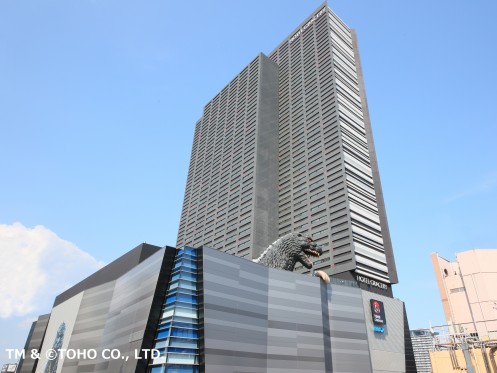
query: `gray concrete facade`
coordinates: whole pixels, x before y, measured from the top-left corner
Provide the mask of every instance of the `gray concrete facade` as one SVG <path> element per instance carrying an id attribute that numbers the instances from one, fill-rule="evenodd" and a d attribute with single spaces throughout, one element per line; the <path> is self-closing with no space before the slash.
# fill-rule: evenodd
<path id="1" fill-rule="evenodd" d="M 337 284 L 325 285 L 316 277 L 269 268 L 234 256 L 229 256 L 212 249 L 203 248 L 203 315 L 205 372 L 227 373 L 237 372 L 270 373 L 297 372 L 376 372 L 405 372 L 404 343 L 403 303 L 398 300 L 361 290 L 355 283 L 343 281 L 349 286 Z M 369 299 L 383 300 L 387 319 L 384 333 L 374 332 Z"/>
<path id="2" fill-rule="evenodd" d="M 178 236 L 177 245 L 208 246 L 249 259 L 258 257 L 261 251 L 277 238 L 291 232 L 298 232 L 312 236 L 325 250 L 313 267 L 334 276 L 350 278 L 359 275 L 389 285 L 398 281 L 381 186 L 358 49 L 355 33 L 324 4 L 308 17 L 267 57 L 261 54 L 253 61 L 225 88 L 205 106 L 204 113 L 195 130 L 192 154 Z M 300 266 L 297 271 L 309 272 Z"/>
<path id="3" fill-rule="evenodd" d="M 37 363 L 37 359 L 32 359 L 32 351 L 40 351 L 43 343 L 46 329 L 50 318 L 50 313 L 45 315 L 40 315 L 37 320 L 33 323 L 24 348 L 26 354 L 25 358 L 20 361 L 17 370 L 18 373 L 24 373 L 33 372 L 36 368 Z"/>
<path id="4" fill-rule="evenodd" d="M 135 358 L 135 352 L 141 349 L 157 283 L 164 256 L 165 249 L 161 249 L 117 279 L 85 290 L 76 296 L 81 296 L 81 300 L 75 311 L 75 322 L 70 335 L 65 338 L 69 338 L 67 349 L 81 350 L 92 348 L 96 349 L 98 353 L 96 359 L 67 359 L 59 363 L 63 373 L 90 372 L 135 372 L 140 361 Z M 129 359 L 103 359 L 101 352 L 105 349 L 115 349 Z M 64 310 L 63 320 L 69 318 L 68 312 Z M 39 364 L 37 371 L 43 372 L 43 364 Z M 57 307 L 52 312 L 52 318 L 54 318 Z M 42 352 L 49 346 L 45 343 Z"/>
<path id="5" fill-rule="evenodd" d="M 282 43 L 268 56 L 279 65 L 280 114 L 279 177 L 279 237 L 291 231 L 307 232 L 320 244 L 329 249 L 315 264 L 315 268 L 324 270 L 333 275 L 349 271 L 388 284 L 397 282 L 397 278 L 382 195 L 361 69 L 356 40 L 352 30 L 325 5 L 320 7 L 310 16 Z"/>
<path id="6" fill-rule="evenodd" d="M 40 350 L 40 359 L 36 361 L 25 361 L 20 372 L 44 372 L 49 364 L 47 353 L 58 337 L 61 325 L 65 325 L 65 333 L 59 349 L 81 351 L 96 350 L 96 357 L 60 358 L 56 372 L 72 373 L 83 372 L 162 372 L 178 369 L 194 372 L 219 373 L 227 372 L 278 373 L 288 372 L 383 373 L 407 372 L 404 354 L 406 325 L 404 305 L 401 301 L 362 290 L 355 282 L 333 278 L 331 284 L 325 284 L 317 277 L 267 267 L 252 261 L 205 247 L 196 250 L 195 275 L 189 277 L 195 284 L 193 292 L 182 291 L 174 295 L 166 295 L 167 287 L 187 280 L 173 270 L 174 263 L 183 260 L 179 250 L 169 247 L 160 248 L 153 246 L 140 261 L 116 278 L 115 265 L 138 257 L 142 248 L 125 255 L 98 272 L 97 281 L 92 276 L 69 290 L 70 297 L 59 297 L 50 315 L 43 315 L 34 326 L 26 346 Z M 192 302 L 196 320 L 191 329 L 186 329 L 186 312 L 179 312 L 169 319 L 167 302 L 173 296 L 179 302 Z M 144 357 L 140 350 L 153 348 L 155 341 L 162 341 L 161 353 L 175 355 L 175 361 L 168 360 L 160 364 Z M 383 302 L 387 323 L 381 326 L 381 332 L 375 331 L 370 304 L 371 300 Z M 172 347 L 168 339 L 198 340 L 196 347 Z M 117 351 L 122 358 L 106 358 L 101 354 L 105 349 Z M 164 336 L 164 323 L 176 322 L 169 335 Z M 193 348 L 200 359 L 182 359 L 181 355 L 190 356 Z"/>
<path id="7" fill-rule="evenodd" d="M 217 95 L 204 108 L 203 116 L 196 124 L 185 194 L 177 241 L 177 248 L 185 245 L 196 247 L 207 245 L 239 256 L 253 258 L 263 251 L 270 243 L 277 239 L 277 178 L 278 168 L 276 150 L 278 146 L 278 66 L 261 53 Z"/>
<path id="8" fill-rule="evenodd" d="M 142 244 L 58 296 L 50 315 L 40 316 L 26 344 L 29 357 L 31 348 L 41 353 L 38 360 L 25 360 L 19 372 L 44 372 L 48 363 L 47 352 L 52 346 L 56 332 L 61 324 L 65 324 L 65 332 L 61 348 L 65 350 L 82 351 L 96 350 L 96 356 L 82 356 L 58 360 L 57 372 L 71 373 L 82 372 L 146 372 L 148 361 L 141 356 L 141 349 L 152 348 L 164 294 L 163 279 L 169 277 L 176 249 Z M 106 358 L 101 354 L 105 349 L 118 351 L 125 358 L 115 359 Z"/>

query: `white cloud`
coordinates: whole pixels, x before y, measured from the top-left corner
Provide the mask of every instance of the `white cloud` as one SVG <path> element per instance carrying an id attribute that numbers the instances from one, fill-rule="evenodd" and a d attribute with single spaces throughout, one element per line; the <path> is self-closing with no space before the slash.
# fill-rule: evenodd
<path id="1" fill-rule="evenodd" d="M 40 225 L 29 228 L 20 223 L 15 223 L 11 225 L 0 224 L 0 317 L 23 316 L 35 312 L 40 313 L 49 312 L 56 296 L 66 289 L 75 284 L 102 267 L 101 263 L 69 241 L 63 240 L 50 230 Z"/>

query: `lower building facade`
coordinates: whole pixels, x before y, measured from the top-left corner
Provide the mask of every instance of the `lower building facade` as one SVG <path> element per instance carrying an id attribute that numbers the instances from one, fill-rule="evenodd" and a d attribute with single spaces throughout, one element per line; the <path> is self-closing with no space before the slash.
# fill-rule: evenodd
<path id="1" fill-rule="evenodd" d="M 417 371 L 419 373 L 431 373 L 432 369 L 430 359 L 430 351 L 433 351 L 435 343 L 434 337 L 434 333 L 429 330 L 425 329 L 417 329 L 410 331 Z"/>
<path id="2" fill-rule="evenodd" d="M 47 322 L 34 325 L 38 336 L 29 338 L 25 345 L 40 352 L 40 359 L 23 362 L 19 372 L 141 372 L 152 373 L 207 372 L 212 373 L 235 372 L 416 372 L 404 304 L 399 300 L 360 289 L 356 282 L 333 278 L 331 284 L 325 284 L 317 277 L 265 267 L 254 262 L 205 247 L 197 249 L 185 247 L 179 249 L 142 244 L 57 297 Z M 51 350 L 59 351 L 55 356 Z"/>

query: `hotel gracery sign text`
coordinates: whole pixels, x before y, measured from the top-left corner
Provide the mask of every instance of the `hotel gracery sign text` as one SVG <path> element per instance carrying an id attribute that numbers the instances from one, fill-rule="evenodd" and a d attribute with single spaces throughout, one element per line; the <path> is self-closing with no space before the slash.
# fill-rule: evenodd
<path id="1" fill-rule="evenodd" d="M 323 14 L 326 12 L 326 8 L 327 7 L 323 8 L 317 13 L 303 26 L 289 39 L 290 44 L 292 42 L 298 37 L 313 23 Z"/>

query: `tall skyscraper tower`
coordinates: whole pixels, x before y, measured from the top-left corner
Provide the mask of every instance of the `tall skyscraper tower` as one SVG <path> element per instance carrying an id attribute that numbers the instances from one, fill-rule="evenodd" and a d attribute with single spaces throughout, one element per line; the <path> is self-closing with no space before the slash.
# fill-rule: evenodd
<path id="1" fill-rule="evenodd" d="M 390 292 L 390 284 L 398 282 L 379 175 L 355 33 L 326 6 L 322 5 L 295 30 L 267 57 L 262 53 L 205 106 L 202 118 L 197 122 L 178 236 L 177 245 L 208 246 L 251 259 L 256 258 L 274 240 L 288 232 L 300 232 L 311 236 L 324 250 L 324 254 L 314 262 L 314 269 L 321 269 L 336 277 L 355 280 L 363 287 Z"/>

